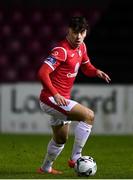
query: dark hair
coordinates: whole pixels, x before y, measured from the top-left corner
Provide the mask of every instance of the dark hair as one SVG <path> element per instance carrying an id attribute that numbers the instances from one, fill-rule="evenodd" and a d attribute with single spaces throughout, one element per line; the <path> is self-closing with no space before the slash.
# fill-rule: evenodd
<path id="1" fill-rule="evenodd" d="M 88 30 L 88 23 L 85 17 L 81 16 L 74 16 L 76 17 L 72 17 L 69 23 L 69 27 L 71 28 L 76 32 L 80 32 L 86 30 Z"/>

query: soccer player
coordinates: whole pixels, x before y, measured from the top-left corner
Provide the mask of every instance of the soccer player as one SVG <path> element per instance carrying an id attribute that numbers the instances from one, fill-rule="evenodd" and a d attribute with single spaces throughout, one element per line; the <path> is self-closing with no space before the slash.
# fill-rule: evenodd
<path id="1" fill-rule="evenodd" d="M 73 84 L 78 72 L 79 66 L 85 75 L 89 77 L 93 77 L 97 76 L 103 79 L 108 83 L 112 79 L 105 73 L 92 65 L 88 56 L 86 46 L 84 40 L 87 34 L 88 24 L 85 17 L 80 16 L 78 17 L 72 17 L 69 24 L 67 34 L 65 39 L 57 44 L 51 51 L 48 57 L 44 61 L 38 72 L 39 78 L 43 86 L 40 96 L 40 105 L 42 110 L 52 116 L 51 123 L 50 121 L 53 133 L 53 136 L 48 145 L 46 154 L 41 167 L 38 170 L 39 173 L 62 174 L 62 172 L 53 168 L 52 165 L 63 149 L 68 137 L 69 127 L 71 121 L 77 121 L 79 122 L 75 129 L 75 138 L 71 156 L 68 162 L 69 167 L 73 168 L 77 159 L 81 156 L 82 150 L 87 140 L 90 135 L 92 127 L 94 120 L 94 112 L 90 109 L 75 101 L 70 99 L 70 95 Z"/>

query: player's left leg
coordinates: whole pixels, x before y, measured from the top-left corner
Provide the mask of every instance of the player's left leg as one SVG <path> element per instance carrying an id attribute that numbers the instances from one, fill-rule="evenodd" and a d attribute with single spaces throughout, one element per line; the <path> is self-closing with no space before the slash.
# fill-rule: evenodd
<path id="1" fill-rule="evenodd" d="M 94 120 L 94 112 L 90 109 L 89 108 L 84 106 L 80 104 L 76 104 L 68 113 L 68 119 L 75 120 L 79 121 L 79 122 L 75 129 L 75 138 L 72 153 L 71 158 L 68 162 L 68 163 L 70 167 L 74 167 L 76 160 L 80 157 L 81 157 L 83 147 L 84 147 L 86 143 L 88 138 L 89 138 L 91 131 Z"/>
<path id="2" fill-rule="evenodd" d="M 69 124 L 67 123 L 68 124 L 63 124 L 56 126 L 52 126 L 53 133 L 53 137 L 49 143 L 47 148 L 47 152 L 42 165 L 41 168 L 42 170 L 46 172 L 50 172 L 53 171 L 52 175 L 53 174 L 61 174 L 62 172 L 53 169 L 52 166 L 54 162 L 59 155 L 63 149 L 68 137 L 69 128 Z"/>

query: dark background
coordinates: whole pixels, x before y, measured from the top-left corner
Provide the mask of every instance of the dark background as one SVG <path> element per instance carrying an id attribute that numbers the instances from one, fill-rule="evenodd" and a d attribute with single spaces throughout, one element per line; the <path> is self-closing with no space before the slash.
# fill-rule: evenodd
<path id="1" fill-rule="evenodd" d="M 29 82 L 37 82 L 37 72 L 42 62 L 42 57 L 47 56 L 50 49 L 54 46 L 55 42 L 65 37 L 67 24 L 72 15 L 84 15 L 87 19 L 90 25 L 90 30 L 85 41 L 87 46 L 89 56 L 93 65 L 109 74 L 112 80 L 112 84 L 133 84 L 133 67 L 132 62 L 133 18 L 133 12 L 132 8 L 133 2 L 129 0 L 125 1 L 116 0 L 93 0 L 79 1 L 75 0 L 71 2 L 58 0 L 53 1 L 43 0 L 29 0 L 25 1 L 19 0 L 4 0 L 0 2 L 0 83 Z M 86 78 L 81 72 L 76 79 L 76 83 L 94 83 L 101 84 L 106 83 L 102 80 L 97 78 Z"/>

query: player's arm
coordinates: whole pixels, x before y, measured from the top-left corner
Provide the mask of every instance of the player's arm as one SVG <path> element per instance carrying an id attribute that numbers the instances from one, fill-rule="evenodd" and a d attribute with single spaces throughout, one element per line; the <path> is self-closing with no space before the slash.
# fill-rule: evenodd
<path id="1" fill-rule="evenodd" d="M 44 63 L 41 67 L 38 72 L 38 76 L 40 80 L 42 83 L 43 84 L 47 87 L 53 96 L 56 102 L 59 106 L 62 105 L 67 105 L 67 103 L 68 103 L 64 97 L 60 95 L 56 89 L 52 84 L 50 77 L 50 74 L 60 65 L 63 60 L 64 62 L 66 58 L 66 54 L 62 52 L 65 51 L 61 48 L 62 49 L 57 48 L 57 50 L 55 47 L 51 53 L 51 55 L 47 58 L 46 59 L 44 62 Z"/>
<path id="2" fill-rule="evenodd" d="M 89 59 L 87 60 L 83 63 L 82 62 L 81 68 L 82 72 L 87 76 L 89 77 L 93 77 L 97 76 L 97 68 L 92 65 Z"/>
<path id="3" fill-rule="evenodd" d="M 98 69 L 97 68 L 97 73 L 96 73 L 98 77 L 104 79 L 108 84 L 111 80 L 110 77 L 104 72 Z"/>
<path id="4" fill-rule="evenodd" d="M 44 63 L 41 67 L 38 72 L 38 76 L 43 85 L 45 85 L 49 91 L 50 91 L 53 96 L 57 94 L 58 93 L 56 89 L 52 84 L 50 77 L 50 73 L 54 71 L 53 70 L 48 64 Z"/>
<path id="5" fill-rule="evenodd" d="M 81 65 L 81 69 L 84 74 L 89 77 L 95 77 L 96 76 L 103 79 L 108 83 L 111 81 L 110 77 L 104 72 L 100 70 L 95 67 L 94 68 L 94 64 L 93 66 L 89 60 L 88 61 L 88 62 L 84 64 Z"/>

